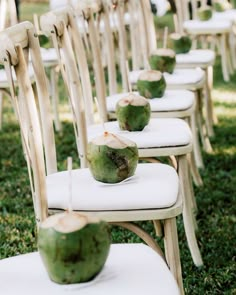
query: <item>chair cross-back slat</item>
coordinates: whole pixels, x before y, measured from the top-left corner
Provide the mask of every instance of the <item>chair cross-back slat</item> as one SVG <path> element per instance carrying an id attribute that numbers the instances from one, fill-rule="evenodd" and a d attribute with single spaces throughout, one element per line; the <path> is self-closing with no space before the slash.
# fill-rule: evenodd
<path id="1" fill-rule="evenodd" d="M 20 25 L 8 29 L 4 32 L 0 34 L 0 41 L 3 46 L 0 57 L 0 61 L 6 65 L 9 60 L 9 70 L 12 65 L 15 71 L 17 80 L 19 87 L 19 91 L 21 95 L 18 102 L 16 101 L 13 105 L 17 108 L 16 112 L 20 116 L 19 121 L 22 125 L 20 130 L 24 130 L 21 135 L 24 137 L 23 143 L 27 144 L 28 140 L 30 145 L 30 152 L 27 156 L 29 157 L 34 175 L 34 190 L 33 194 L 34 206 L 36 214 L 36 219 L 39 223 L 45 219 L 47 215 L 47 202 L 46 193 L 45 174 L 44 155 L 43 144 L 41 136 L 41 128 L 35 103 L 35 95 L 33 91 L 27 69 L 29 61 L 24 58 L 29 55 L 24 53 L 29 51 L 32 55 L 32 61 L 35 72 L 35 76 L 37 85 L 44 88 L 45 83 L 44 70 L 41 72 L 42 61 L 40 55 L 34 54 L 33 52 L 38 41 L 37 36 L 31 23 L 25 22 Z M 49 96 L 41 97 L 48 94 L 45 86 L 45 91 L 39 91 L 38 94 L 40 104 L 40 108 L 47 106 L 47 97 L 49 100 Z M 45 154 L 47 158 L 53 158 L 53 145 L 51 151 L 45 147 Z M 45 133 L 48 127 L 45 123 L 50 123 L 50 117 L 49 115 L 42 127 Z M 49 169 L 55 164 L 50 161 L 52 164 Z M 37 65 L 35 59 L 37 56 Z M 25 145 L 25 150 L 29 151 L 26 147 Z M 40 113 L 44 112 L 43 108 Z M 50 140 L 54 140 L 53 136 Z"/>

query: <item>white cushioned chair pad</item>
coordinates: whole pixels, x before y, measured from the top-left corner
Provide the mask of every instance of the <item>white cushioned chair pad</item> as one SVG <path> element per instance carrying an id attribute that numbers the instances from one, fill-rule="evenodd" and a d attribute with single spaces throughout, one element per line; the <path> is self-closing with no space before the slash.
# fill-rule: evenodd
<path id="1" fill-rule="evenodd" d="M 187 53 L 181 54 L 176 54 L 176 63 L 179 64 L 196 64 L 197 67 L 199 63 L 202 64 L 211 64 L 214 62 L 215 58 L 215 53 L 213 50 L 205 49 L 199 49 L 195 50 L 191 50 Z"/>
<path id="2" fill-rule="evenodd" d="M 183 23 L 183 27 L 185 31 L 191 34 L 213 34 L 229 32 L 231 30 L 232 26 L 232 24 L 230 20 L 229 21 L 225 20 L 225 21 L 216 20 L 212 18 L 213 19 L 207 20 L 209 21 L 192 20 L 188 20 Z"/>
<path id="3" fill-rule="evenodd" d="M 72 170 L 72 208 L 76 210 L 102 211 L 150 209 L 166 208 L 175 204 L 177 200 L 179 185 L 178 175 L 172 166 L 156 163 L 149 163 L 147 164 L 138 164 L 134 177 L 127 181 L 117 184 L 108 184 L 96 181 L 93 177 L 88 168 Z M 47 176 L 47 184 L 48 206 L 51 209 L 68 209 L 68 187 L 69 175 L 67 171 L 52 174 Z"/>
<path id="4" fill-rule="evenodd" d="M 188 125 L 185 121 L 181 119 L 170 118 L 151 118 L 149 124 L 141 131 L 135 131 L 131 132 L 124 130 L 120 129 L 117 121 L 107 122 L 105 124 L 106 131 L 123 136 L 135 142 L 140 149 L 148 148 L 167 147 L 172 147 L 188 145 L 192 142 L 192 138 L 191 131 Z M 103 126 L 100 124 L 96 125 L 93 125 L 88 128 L 88 141 L 100 135 L 104 132 Z"/>
<path id="5" fill-rule="evenodd" d="M 214 12 L 213 15 L 213 19 L 216 20 L 221 20 L 226 21 L 224 20 L 228 21 L 230 20 L 232 22 L 236 22 L 236 9 L 230 9 L 228 10 L 227 10 L 223 12 Z"/>
<path id="6" fill-rule="evenodd" d="M 163 96 L 164 97 L 151 99 L 148 100 L 150 104 L 151 110 L 152 112 L 156 112 L 177 111 L 186 110 L 192 107 L 195 101 L 194 94 L 193 92 L 186 90 L 166 90 Z M 122 98 L 128 95 L 130 93 L 121 93 L 119 94 L 112 95 L 108 97 L 107 98 L 107 108 L 108 112 L 115 112 L 117 102 Z M 138 94 L 138 91 L 134 93 Z"/>
<path id="7" fill-rule="evenodd" d="M 43 294 L 60 295 L 72 294 L 77 295 L 133 295 L 131 294 L 139 295 L 148 294 L 175 295 L 180 294 L 176 282 L 162 258 L 148 246 L 141 244 L 112 244 L 107 260 L 101 272 L 91 281 L 87 283 L 68 285 L 60 285 L 52 282 L 48 276 L 38 252 L 11 257 L 0 261 L 0 275 L 1 295 L 41 295 Z"/>
<path id="8" fill-rule="evenodd" d="M 174 85 L 178 85 L 178 86 L 182 85 L 195 84 L 201 83 L 205 78 L 205 74 L 203 70 L 199 68 L 195 68 L 197 69 L 175 69 L 173 73 L 171 74 L 165 72 L 164 75 L 167 85 L 167 87 Z M 138 70 L 136 71 L 132 71 L 129 73 L 129 77 L 131 84 L 136 84 L 139 77 L 139 76 L 143 70 Z"/>
<path id="9" fill-rule="evenodd" d="M 0 87 L 4 88 L 8 88 L 9 86 L 6 73 L 4 69 L 0 69 Z M 34 79 L 34 74 L 31 64 L 28 69 L 29 76 L 32 82 Z M 13 80 L 16 81 L 16 78 L 14 70 L 13 73 Z"/>
<path id="10" fill-rule="evenodd" d="M 43 62 L 54 62 L 58 63 L 58 60 L 55 48 L 47 48 L 49 49 L 43 48 L 41 47 L 40 49 Z"/>

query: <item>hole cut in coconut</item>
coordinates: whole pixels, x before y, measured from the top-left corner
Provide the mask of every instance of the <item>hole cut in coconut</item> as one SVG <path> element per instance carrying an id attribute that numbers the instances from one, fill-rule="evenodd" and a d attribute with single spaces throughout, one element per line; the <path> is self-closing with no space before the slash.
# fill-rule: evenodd
<path id="1" fill-rule="evenodd" d="M 98 223 L 99 219 L 93 216 L 87 216 L 79 213 L 73 212 L 65 212 L 63 213 L 55 214 L 49 217 L 44 221 L 42 222 L 40 226 L 45 229 L 52 228 L 59 232 L 64 233 L 70 233 L 75 231 L 80 230 L 90 223 Z"/>
<path id="2" fill-rule="evenodd" d="M 94 145 L 107 146 L 114 149 L 123 149 L 129 147 L 133 147 L 137 144 L 124 137 L 115 135 L 115 134 L 107 132 L 104 132 L 104 134 L 93 139 L 91 141 Z"/>
<path id="3" fill-rule="evenodd" d="M 152 70 L 148 70 L 146 71 L 142 71 L 138 78 L 138 80 L 146 81 L 150 81 L 150 82 L 154 81 L 158 81 L 162 79 L 163 76 L 161 72 L 160 71 Z"/>
<path id="4" fill-rule="evenodd" d="M 133 93 L 129 93 L 129 95 L 120 99 L 118 102 L 118 105 L 122 107 L 124 107 L 128 105 L 137 106 L 144 106 L 148 104 L 149 103 L 148 100 L 144 97 Z"/>

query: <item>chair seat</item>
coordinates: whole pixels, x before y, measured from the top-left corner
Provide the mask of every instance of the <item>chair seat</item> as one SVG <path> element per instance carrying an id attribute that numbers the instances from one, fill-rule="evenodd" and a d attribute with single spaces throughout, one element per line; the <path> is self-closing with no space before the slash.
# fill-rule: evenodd
<path id="1" fill-rule="evenodd" d="M 149 163 L 147 164 L 138 164 L 134 177 L 127 181 L 117 184 L 108 184 L 96 181 L 91 174 L 88 168 L 72 170 L 72 207 L 74 210 L 101 211 L 152 209 L 166 208 L 176 204 L 179 187 L 179 183 L 177 173 L 171 166 L 157 163 Z M 51 209 L 68 209 L 68 172 L 64 171 L 53 174 L 47 176 L 48 207 Z"/>
<path id="2" fill-rule="evenodd" d="M 202 87 L 203 84 L 205 80 L 205 74 L 203 70 L 199 68 L 195 68 L 197 69 L 175 69 L 173 73 L 172 74 L 166 73 L 164 73 L 165 81 L 166 79 L 167 88 L 185 89 L 192 90 L 192 88 L 197 87 Z M 140 74 L 141 74 L 143 70 L 137 70 L 135 71 L 131 71 L 129 74 L 130 83 L 134 85 L 136 84 Z"/>
<path id="3" fill-rule="evenodd" d="M 55 48 L 47 48 L 49 49 L 43 48 L 41 47 L 40 49 L 43 63 L 47 66 L 48 65 L 57 65 L 58 63 L 58 59 L 57 54 Z"/>
<path id="4" fill-rule="evenodd" d="M 213 65 L 215 60 L 215 53 L 213 50 L 205 49 L 199 49 L 195 50 L 191 50 L 187 53 L 181 54 L 176 54 L 176 65 L 177 67 L 182 66 L 188 67 L 189 64 L 192 67 L 199 67 L 204 68 L 210 65 Z"/>
<path id="5" fill-rule="evenodd" d="M 4 69 L 0 69 L 0 88 L 9 88 L 9 84 L 7 78 L 6 71 Z M 31 80 L 32 83 L 34 80 L 34 76 L 32 66 L 29 66 L 29 76 Z M 15 73 L 13 70 L 13 79 L 15 83 L 17 83 Z"/>
<path id="6" fill-rule="evenodd" d="M 125 137 L 135 142 L 139 149 L 156 148 L 170 147 L 183 146 L 188 145 L 192 143 L 192 138 L 190 129 L 188 125 L 184 120 L 172 118 L 152 118 L 147 126 L 141 131 L 130 132 L 125 130 L 120 129 L 117 121 L 113 122 L 106 122 L 105 127 L 108 132 L 114 133 Z M 99 124 L 100 125 L 93 125 L 88 128 L 88 139 L 90 140 L 95 137 L 102 134 L 104 131 L 103 126 Z"/>
<path id="7" fill-rule="evenodd" d="M 163 97 L 154 99 L 149 99 L 149 102 L 151 107 L 151 111 L 154 112 L 165 112 L 186 110 L 190 108 L 194 105 L 195 100 L 193 92 L 185 90 L 166 90 Z M 115 112 L 117 102 L 122 98 L 128 95 L 130 93 L 119 93 L 121 94 L 112 95 L 107 97 L 107 108 L 108 112 Z M 138 91 L 134 93 L 138 94 Z"/>
<path id="8" fill-rule="evenodd" d="M 140 244 L 112 244 L 108 258 L 103 269 L 97 277 L 91 281 L 87 283 L 68 285 L 61 285 L 54 283 L 49 279 L 38 252 L 11 257 L 0 261 L 0 276 L 1 294 L 8 295 L 28 295 L 32 294 L 36 295 L 49 294 L 64 295 L 68 294 L 83 295 L 129 295 L 133 294 L 137 295 L 150 294 L 175 295 L 180 293 L 173 277 L 164 261 L 159 255 L 146 245 Z"/>
<path id="9" fill-rule="evenodd" d="M 190 34 L 213 34 L 226 33 L 231 31 L 232 25 L 231 21 L 219 21 L 212 18 L 213 19 L 207 20 L 209 21 L 192 20 L 188 20 L 183 23 L 183 27 L 186 32 Z"/>
<path id="10" fill-rule="evenodd" d="M 216 20 L 230 21 L 235 23 L 236 21 L 236 9 L 231 9 L 221 12 L 214 12 L 213 15 L 213 19 Z"/>

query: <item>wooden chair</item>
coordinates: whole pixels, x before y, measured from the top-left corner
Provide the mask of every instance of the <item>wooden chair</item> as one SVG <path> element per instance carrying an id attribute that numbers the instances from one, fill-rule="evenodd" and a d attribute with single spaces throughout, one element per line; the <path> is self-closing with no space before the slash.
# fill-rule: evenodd
<path id="1" fill-rule="evenodd" d="M 176 68 L 172 74 L 164 73 L 167 85 L 167 89 L 181 89 L 193 91 L 195 93 L 197 126 L 193 121 L 192 131 L 196 128 L 199 130 L 202 143 L 205 151 L 209 152 L 213 151 L 211 145 L 205 124 L 205 120 L 203 119 L 202 110 L 203 97 L 202 93 L 206 82 L 205 72 L 200 68 Z M 155 28 L 153 19 L 153 15 L 151 11 L 150 2 L 147 0 L 143 0 L 137 3 L 139 7 L 135 8 L 139 10 L 140 19 L 142 30 L 132 30 L 131 33 L 135 34 L 135 39 L 140 41 L 139 47 L 142 48 L 143 63 L 142 67 L 146 68 L 149 67 L 148 57 L 157 47 Z M 142 70 L 135 69 L 130 72 L 129 77 L 130 81 L 134 88 Z M 122 0 L 117 1 L 117 7 L 122 6 Z M 121 55 L 125 56 L 125 52 Z M 199 164 L 200 168 L 203 165 Z M 141 34 L 142 38 L 139 38 Z M 197 145 L 196 141 L 195 148 Z M 194 153 L 197 154 L 197 151 Z"/>
<path id="2" fill-rule="evenodd" d="M 203 41 L 202 46 L 206 46 L 208 40 L 210 37 L 210 44 L 211 48 L 215 48 L 216 43 L 218 45 L 221 57 L 221 64 L 223 77 L 224 81 L 229 81 L 230 75 L 233 71 L 230 55 L 234 58 L 234 53 L 229 46 L 229 37 L 232 32 L 232 24 L 230 19 L 223 21 L 217 21 L 213 18 L 207 21 L 200 21 L 197 17 L 197 0 L 190 1 L 186 0 L 177 0 L 176 3 L 177 13 L 179 21 L 179 25 L 185 32 L 193 37 L 197 41 Z M 191 6 L 192 14 L 192 19 L 189 10 L 189 5 Z M 206 1 L 200 1 L 201 5 L 205 5 Z"/>
<path id="3" fill-rule="evenodd" d="M 136 143 L 139 149 L 139 154 L 140 158 L 146 158 L 164 156 L 176 156 L 178 164 L 178 171 L 180 178 L 181 188 L 184 198 L 184 206 L 183 215 L 186 234 L 190 249 L 194 262 L 197 266 L 202 265 L 202 259 L 197 244 L 194 228 L 192 210 L 194 201 L 192 198 L 192 184 L 189 173 L 189 167 L 187 161 L 187 154 L 192 152 L 192 147 L 191 132 L 187 123 L 180 119 L 159 119 L 153 118 L 143 132 L 126 132 L 119 129 L 117 122 L 106 122 L 105 125 L 107 131 L 122 135 L 130 139 Z M 62 72 L 70 94 L 71 104 L 74 115 L 74 122 L 77 129 L 83 131 L 85 127 L 81 127 L 80 115 L 76 112 L 82 108 L 82 102 L 78 102 L 78 90 L 76 86 L 79 82 L 79 74 L 76 69 L 79 68 L 82 84 L 86 77 L 82 78 L 86 71 L 85 67 L 80 66 L 86 63 L 85 56 L 85 51 L 81 44 L 81 38 L 75 20 L 76 16 L 73 16 L 71 8 L 66 8 L 53 11 L 40 17 L 41 29 L 52 36 L 54 45 L 59 55 Z M 104 90 L 104 78 L 101 65 L 101 58 L 100 65 L 94 59 L 93 63 L 96 68 L 95 74 L 95 78 L 97 82 L 97 98 Z M 103 125 L 95 125 L 87 126 L 88 136 L 89 140 L 102 133 L 104 130 Z M 88 22 L 88 30 L 93 26 L 92 19 L 93 12 L 89 9 L 86 9 L 83 14 Z M 72 48 L 75 48 L 74 52 L 78 61 L 78 66 L 71 63 L 72 57 L 68 55 L 68 52 L 73 52 Z M 86 165 L 86 159 L 81 156 L 82 164 Z M 76 134 L 77 142 L 82 138 Z M 83 87 L 88 89 L 87 83 Z M 79 154 L 81 154 L 81 148 L 79 148 Z M 59 54 L 61 50 L 64 54 Z"/>
<path id="4" fill-rule="evenodd" d="M 154 224 L 162 219 L 164 235 L 166 258 L 171 271 L 176 279 L 182 294 L 183 290 L 176 224 L 176 217 L 182 213 L 182 200 L 179 190 L 179 180 L 176 171 L 168 165 L 154 163 L 152 164 L 139 164 L 136 173 L 136 180 L 124 184 L 108 186 L 101 184 L 94 180 L 87 168 L 72 170 L 72 192 L 73 196 L 72 209 L 89 214 L 94 214 L 106 220 L 134 231 L 152 248 L 160 254 L 154 253 L 151 249 L 141 245 L 113 245 L 104 273 L 101 286 L 95 283 L 88 284 L 92 294 L 107 294 L 113 292 L 115 284 L 122 284 L 122 294 L 139 294 L 150 289 L 150 294 L 155 294 L 158 289 L 157 283 L 162 274 L 166 272 L 165 292 L 160 282 L 160 291 L 169 294 L 178 294 L 178 290 L 166 266 L 158 265 L 161 254 L 161 250 L 152 238 L 140 228 L 128 221 L 154 220 Z M 67 193 L 63 194 L 68 186 L 69 171 L 57 172 L 57 167 L 54 136 L 50 108 L 50 102 L 37 34 L 32 24 L 28 22 L 24 22 L 6 30 L 0 33 L 0 42 L 2 46 L 0 52 L 0 63 L 4 64 L 8 77 L 11 93 L 21 130 L 23 144 L 29 171 L 34 207 L 37 223 L 39 224 L 48 216 L 48 208 L 55 212 L 67 209 Z M 11 294 L 23 288 L 29 288 L 30 293 L 33 287 L 36 293 L 40 290 L 50 290 L 64 294 L 65 290 L 51 283 L 43 273 L 42 266 L 37 253 L 7 259 L 0 262 L 0 270 L 4 269 L 4 283 L 0 283 L 2 288 L 11 290 Z M 80 96 L 80 88 L 77 70 L 74 66 L 72 51 L 67 34 L 61 34 L 64 30 L 64 22 L 69 21 L 70 15 L 66 14 L 60 20 L 57 33 L 61 36 L 62 44 L 68 67 L 66 71 L 73 84 L 73 93 L 81 103 L 78 110 L 80 120 L 83 120 L 83 102 Z M 37 97 L 33 91 L 27 71 L 28 57 L 30 53 L 36 81 Z M 26 274 L 27 281 L 29 272 L 32 280 L 26 287 L 23 279 L 9 286 L 7 282 L 22 275 Z M 19 88 L 23 95 L 17 98 L 12 80 L 12 68 L 14 68 Z M 86 141 L 86 129 L 80 133 L 80 141 Z M 86 149 L 80 149 L 81 159 L 86 158 Z M 124 275 L 128 270 L 130 280 L 125 282 Z M 114 277 L 106 279 L 106 273 L 114 273 Z M 17 270 L 20 264 L 25 266 L 19 274 Z M 153 273 L 148 272 L 143 273 L 144 265 Z M 151 286 L 147 285 L 155 274 Z M 37 100 L 39 107 L 39 116 L 35 100 Z M 142 281 L 142 286 L 137 282 Z M 124 261 L 124 265 L 119 264 Z M 79 294 L 83 294 L 81 289 Z"/>
<path id="5" fill-rule="evenodd" d="M 142 295 L 146 293 L 151 294 L 176 295 L 180 294 L 176 283 L 173 277 L 163 259 L 149 247 L 142 244 L 112 244 L 108 258 L 104 267 L 100 274 L 90 282 L 70 285 L 59 285 L 51 282 L 47 275 L 38 252 L 21 255 L 0 260 L 1 286 L 1 290 L 2 294 L 12 295 L 19 294 L 33 294 L 37 295 L 46 294 L 52 294 L 65 295 L 69 293 L 77 295 L 94 295 L 117 294 L 129 295 L 131 294 Z"/>
<path id="6" fill-rule="evenodd" d="M 198 132 L 196 126 L 196 100 L 193 92 L 188 90 L 182 89 L 177 90 L 171 89 L 167 89 L 162 99 L 154 99 L 150 100 L 150 104 L 152 112 L 151 114 L 153 118 L 184 118 L 191 122 L 193 138 L 193 149 L 196 162 L 198 167 L 203 168 L 203 162 L 199 143 Z M 129 38 L 126 35 L 125 23 L 123 22 L 125 10 L 120 4 L 122 2 L 117 2 L 115 13 L 120 15 L 118 19 L 119 28 L 117 37 L 119 45 L 117 51 L 119 51 L 120 63 L 120 70 L 122 74 L 122 81 L 125 80 L 123 84 L 123 94 L 118 94 L 114 91 L 117 87 L 108 87 L 113 90 L 109 92 L 110 94 L 105 101 L 109 119 L 113 119 L 116 117 L 115 112 L 115 107 L 117 102 L 121 97 L 126 96 L 129 82 L 127 76 L 127 65 L 125 60 L 127 48 L 126 40 Z M 109 85 L 116 85 L 116 77 L 114 73 L 116 66 L 115 50 L 112 41 L 112 29 L 109 28 L 108 15 L 114 13 L 114 8 L 110 7 L 111 1 L 108 6 L 106 1 L 104 3 L 103 9 L 100 10 L 100 16 L 98 19 L 101 21 L 106 22 L 106 31 L 104 32 L 104 36 L 108 69 L 108 79 L 110 83 Z M 135 6 L 140 4 L 139 2 L 127 1 L 129 11 L 134 11 L 131 18 L 130 28 L 131 34 L 130 33 L 131 45 L 136 50 L 130 50 L 133 52 L 132 57 L 133 64 L 136 68 L 138 67 L 136 57 L 141 50 L 138 51 L 136 43 L 138 34 L 133 32 L 138 25 L 138 17 L 134 17 L 140 13 Z M 202 183 L 199 176 L 193 173 L 195 181 L 198 185 Z M 97 52 L 96 56 L 100 54 Z M 139 47 L 141 49 L 141 43 Z"/>

